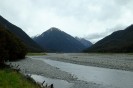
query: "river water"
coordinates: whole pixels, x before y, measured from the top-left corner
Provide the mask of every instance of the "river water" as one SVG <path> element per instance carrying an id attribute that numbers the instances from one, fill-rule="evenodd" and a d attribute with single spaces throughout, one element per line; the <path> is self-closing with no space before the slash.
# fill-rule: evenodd
<path id="1" fill-rule="evenodd" d="M 133 72 L 120 70 L 113 69 L 103 68 L 88 66 L 81 65 L 69 63 L 57 61 L 55 61 L 47 59 L 43 59 L 39 58 L 38 60 L 41 60 L 53 66 L 58 68 L 63 71 L 65 71 L 73 75 L 73 76 L 78 78 L 78 80 L 80 80 L 88 82 L 92 82 L 98 84 L 107 85 L 112 87 L 113 88 L 133 88 Z M 46 79 L 49 80 L 51 81 L 49 82 L 52 82 L 56 84 L 56 83 L 59 84 L 59 83 L 63 84 L 62 86 L 66 85 L 67 86 L 63 88 L 69 88 L 70 84 L 64 81 L 60 80 Z M 34 78 L 37 78 L 37 76 L 34 76 Z"/>
<path id="2" fill-rule="evenodd" d="M 68 83 L 67 81 L 57 79 L 53 79 L 42 76 L 33 74 L 32 75 L 31 77 L 34 79 L 35 79 L 35 81 L 39 83 L 43 83 L 44 80 L 46 82 L 42 85 L 44 86 L 48 85 L 48 86 L 52 84 L 54 85 L 54 88 L 70 88 L 73 84 L 72 83 Z"/>

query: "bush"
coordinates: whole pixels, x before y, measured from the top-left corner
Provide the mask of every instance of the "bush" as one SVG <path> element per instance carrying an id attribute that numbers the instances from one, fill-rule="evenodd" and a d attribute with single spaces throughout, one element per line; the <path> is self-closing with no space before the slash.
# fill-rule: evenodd
<path id="1" fill-rule="evenodd" d="M 3 62 L 8 60 L 11 61 L 22 59 L 24 58 L 27 52 L 27 50 L 24 44 L 13 34 L 6 29 L 6 27 L 4 27 L 4 26 L 0 24 L 0 61 L 1 65 Z"/>

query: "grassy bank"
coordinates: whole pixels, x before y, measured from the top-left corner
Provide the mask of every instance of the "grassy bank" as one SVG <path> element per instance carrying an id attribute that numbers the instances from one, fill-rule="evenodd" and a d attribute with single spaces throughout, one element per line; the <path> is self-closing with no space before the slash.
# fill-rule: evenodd
<path id="1" fill-rule="evenodd" d="M 17 72 L 10 69 L 0 69 L 0 88 L 40 88 L 40 87 L 31 81 L 26 79 L 24 76 L 19 73 L 17 73 Z"/>
<path id="2" fill-rule="evenodd" d="M 39 56 L 46 55 L 46 53 L 28 53 L 27 56 Z"/>

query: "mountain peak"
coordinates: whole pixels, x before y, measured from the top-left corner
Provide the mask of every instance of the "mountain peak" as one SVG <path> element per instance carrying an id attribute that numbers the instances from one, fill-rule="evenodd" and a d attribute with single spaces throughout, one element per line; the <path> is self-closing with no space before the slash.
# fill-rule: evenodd
<path id="1" fill-rule="evenodd" d="M 55 27 L 51 27 L 51 28 L 41 34 L 42 38 L 45 34 L 48 34 L 51 33 L 49 34 L 53 33 L 51 34 L 56 33 L 61 33 L 63 32 L 59 29 Z"/>
<path id="2" fill-rule="evenodd" d="M 47 51 L 52 52 L 70 52 L 68 53 L 73 52 L 80 52 L 85 49 L 89 47 L 84 46 L 80 41 L 79 41 L 70 35 L 64 32 L 57 28 L 53 27 L 51 28 L 36 38 L 33 38 L 34 40 L 35 41 L 41 46 L 47 50 Z"/>
<path id="3" fill-rule="evenodd" d="M 48 30 L 53 31 L 61 31 L 61 30 L 55 27 L 52 27 Z"/>

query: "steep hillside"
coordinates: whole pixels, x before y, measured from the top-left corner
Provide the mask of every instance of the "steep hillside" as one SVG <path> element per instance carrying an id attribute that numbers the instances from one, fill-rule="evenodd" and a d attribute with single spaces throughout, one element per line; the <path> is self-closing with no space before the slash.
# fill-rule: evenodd
<path id="1" fill-rule="evenodd" d="M 23 42 L 27 47 L 29 51 L 34 52 L 40 52 L 44 50 L 35 42 L 25 33 L 22 29 L 14 25 L 5 19 L 1 16 L 0 17 L 0 24 L 4 25 L 6 28 L 8 30 L 14 34 L 21 40 L 23 41 Z"/>
<path id="2" fill-rule="evenodd" d="M 0 26 L 0 66 L 1 64 L 2 63 L 7 60 L 11 60 L 9 61 L 23 59 L 25 56 L 27 52 L 27 48 L 26 47 L 22 42 L 21 40 L 20 40 L 13 34 L 7 30 L 6 29 L 1 23 Z"/>
<path id="3" fill-rule="evenodd" d="M 133 25 L 132 25 L 128 27 L 124 30 L 120 30 L 115 32 L 99 41 L 91 47 L 85 50 L 85 52 L 133 52 Z"/>

